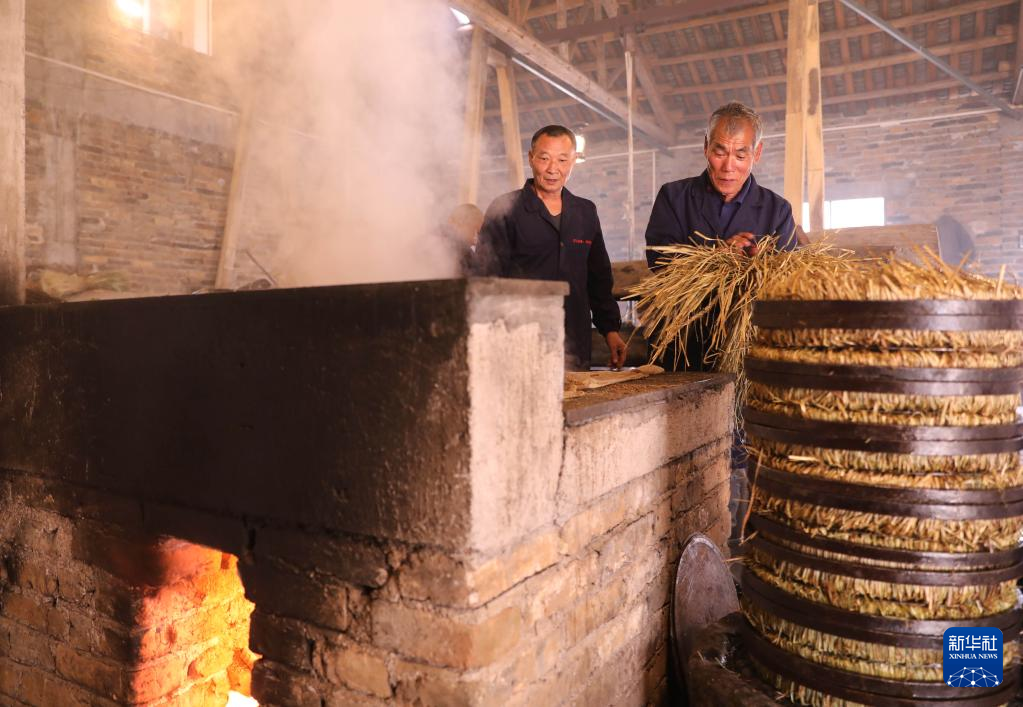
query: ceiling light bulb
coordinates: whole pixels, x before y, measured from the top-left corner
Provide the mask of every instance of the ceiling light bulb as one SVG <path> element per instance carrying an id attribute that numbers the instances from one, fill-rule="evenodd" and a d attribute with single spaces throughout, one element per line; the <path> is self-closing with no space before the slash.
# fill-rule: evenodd
<path id="1" fill-rule="evenodd" d="M 586 142 L 586 138 L 580 134 L 576 134 L 576 152 L 580 154 L 585 152 Z"/>
<path id="2" fill-rule="evenodd" d="M 470 24 L 470 18 L 464 13 L 454 8 L 450 8 L 452 13 L 456 19 L 458 23 L 462 26 L 466 26 Z"/>
<path id="3" fill-rule="evenodd" d="M 116 5 L 119 10 L 130 17 L 135 18 L 142 18 L 145 14 L 145 4 L 140 0 L 117 0 Z"/>

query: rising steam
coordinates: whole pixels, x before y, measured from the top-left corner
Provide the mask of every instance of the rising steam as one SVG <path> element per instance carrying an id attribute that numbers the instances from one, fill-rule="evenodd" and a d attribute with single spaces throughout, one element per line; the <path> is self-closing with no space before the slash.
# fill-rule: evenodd
<path id="1" fill-rule="evenodd" d="M 445 3 L 434 0 L 302 0 L 284 3 L 243 3 L 244 12 L 254 12 L 253 5 L 273 10 L 272 17 L 246 18 L 238 42 L 249 93 L 238 102 L 251 101 L 254 115 L 242 218 L 242 248 L 259 258 L 283 285 L 309 285 L 450 277 L 455 274 L 455 258 L 436 230 L 456 200 L 457 174 L 452 173 L 452 163 L 459 153 L 462 133 L 464 73 L 452 17 Z M 245 256 L 238 255 L 238 267 L 246 268 Z"/>

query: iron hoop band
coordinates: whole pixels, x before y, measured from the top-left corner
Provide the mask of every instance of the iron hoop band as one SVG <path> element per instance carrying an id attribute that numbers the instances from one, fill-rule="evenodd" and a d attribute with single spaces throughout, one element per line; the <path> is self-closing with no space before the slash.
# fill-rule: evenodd
<path id="1" fill-rule="evenodd" d="M 792 623 L 825 633 L 849 639 L 901 647 L 940 650 L 943 645 L 944 630 L 953 627 L 991 627 L 1001 629 L 1004 642 L 1015 640 L 1023 626 L 1023 609 L 1018 599 L 1016 608 L 1006 612 L 976 619 L 922 620 L 907 620 L 863 614 L 823 604 L 799 597 L 772 586 L 750 571 L 744 571 L 742 578 L 743 597 L 773 614 Z"/>
<path id="2" fill-rule="evenodd" d="M 781 546 L 759 535 L 748 541 L 751 546 L 769 555 L 776 560 L 788 562 L 813 570 L 860 579 L 911 585 L 957 587 L 987 585 L 1010 581 L 1023 576 L 1023 565 L 1017 564 L 1008 567 L 961 572 L 949 572 L 894 568 L 853 564 L 805 554 L 793 549 Z"/>
<path id="3" fill-rule="evenodd" d="M 840 670 L 811 662 L 777 648 L 761 637 L 748 623 L 744 623 L 742 636 L 745 647 L 756 661 L 769 670 L 785 678 L 814 690 L 848 700 L 877 707 L 918 707 L 922 704 L 932 707 L 993 707 L 1004 704 L 1015 694 L 1019 679 L 1017 666 L 1006 669 L 1006 679 L 997 688 L 959 688 L 951 687 L 942 682 L 902 681 L 886 680 Z"/>

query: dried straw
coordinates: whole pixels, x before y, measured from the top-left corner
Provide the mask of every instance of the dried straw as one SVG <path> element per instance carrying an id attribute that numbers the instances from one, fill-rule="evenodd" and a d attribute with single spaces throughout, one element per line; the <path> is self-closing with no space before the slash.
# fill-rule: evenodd
<path id="1" fill-rule="evenodd" d="M 954 396 L 926 396 L 863 392 L 831 391 L 778 387 L 751 382 L 748 392 L 747 405 L 761 411 L 812 420 L 916 426 L 966 426 L 1015 423 L 1017 419 L 1017 408 L 1020 402 L 1020 395 Z"/>
<path id="2" fill-rule="evenodd" d="M 1007 488 L 1023 485 L 1023 469 L 1018 453 L 947 456 L 930 456 L 831 449 L 776 442 L 750 436 L 749 445 L 763 464 L 780 470 L 841 480 L 847 474 L 872 474 L 884 478 L 882 485 L 899 486 L 917 486 L 921 488 Z M 876 485 L 872 480 L 864 485 Z"/>
<path id="3" fill-rule="evenodd" d="M 685 356 L 684 344 L 693 326 L 709 333 L 709 344 L 704 363 L 716 370 L 739 375 L 741 388 L 742 362 L 752 340 L 752 312 L 754 303 L 770 283 L 777 279 L 800 278 L 826 281 L 851 268 L 853 262 L 846 251 L 839 251 L 822 242 L 794 251 L 777 251 L 777 238 L 769 237 L 760 241 L 758 254 L 748 256 L 734 249 L 715 245 L 717 241 L 708 238 L 707 245 L 682 245 L 653 248 L 662 256 L 653 275 L 634 287 L 630 293 L 638 300 L 637 309 L 645 328 L 653 337 L 653 359 L 660 360 L 671 346 L 675 346 L 675 366 Z"/>
<path id="4" fill-rule="evenodd" d="M 856 351 L 867 351 L 899 356 L 908 349 L 937 353 L 997 354 L 1018 355 L 1023 347 L 1023 332 L 1015 330 L 1009 331 L 974 331 L 952 332 L 908 330 L 859 329 L 759 329 L 755 337 L 755 345 L 775 349 L 812 349 L 826 351 L 849 349 Z"/>
<path id="5" fill-rule="evenodd" d="M 974 553 L 1010 550 L 1018 546 L 1023 518 L 971 520 L 946 520 L 850 511 L 779 498 L 759 489 L 753 503 L 755 511 L 768 518 L 810 535 L 855 542 L 863 545 L 917 551 Z"/>
<path id="6" fill-rule="evenodd" d="M 855 267 L 835 269 L 827 279 L 808 277 L 799 272 L 778 272 L 759 293 L 766 299 L 889 301 L 932 299 L 947 300 L 1002 300 L 1023 299 L 1023 288 L 1005 282 L 1003 277 L 994 279 L 946 264 L 931 249 L 923 248 L 916 251 L 919 262 L 894 258 L 854 261 Z"/>
<path id="7" fill-rule="evenodd" d="M 979 618 L 1011 610 L 1016 604 L 1015 580 L 995 584 L 960 587 L 913 585 L 855 578 L 812 569 L 777 559 L 753 547 L 747 557 L 747 568 L 764 581 L 794 596 L 842 609 L 872 615 L 914 620 Z"/>

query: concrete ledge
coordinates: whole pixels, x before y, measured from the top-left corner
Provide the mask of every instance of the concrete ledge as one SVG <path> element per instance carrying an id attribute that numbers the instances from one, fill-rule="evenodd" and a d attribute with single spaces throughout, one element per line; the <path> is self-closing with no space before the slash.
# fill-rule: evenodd
<path id="1" fill-rule="evenodd" d="M 566 427 L 576 426 L 609 415 L 629 411 L 660 402 L 665 402 L 691 395 L 694 391 L 718 389 L 735 380 L 733 376 L 723 374 L 703 373 L 670 373 L 588 391 L 584 396 L 565 401 L 563 406 Z"/>
<path id="2" fill-rule="evenodd" d="M 734 385 L 729 376 L 692 374 L 657 375 L 640 381 L 619 384 L 588 393 L 585 397 L 565 403 L 565 417 L 572 420 L 564 429 L 564 456 L 556 494 L 556 518 L 565 519 L 601 496 L 700 447 L 731 435 L 733 424 Z"/>

